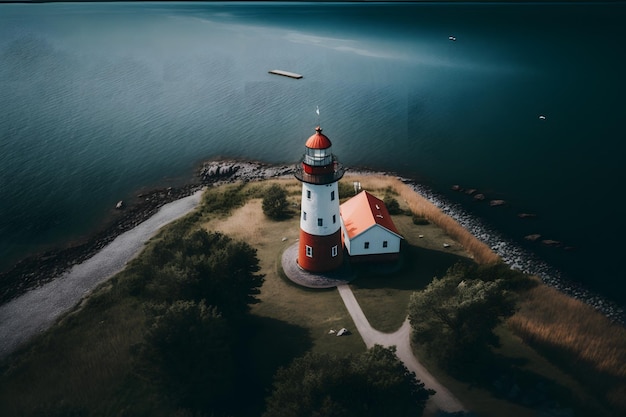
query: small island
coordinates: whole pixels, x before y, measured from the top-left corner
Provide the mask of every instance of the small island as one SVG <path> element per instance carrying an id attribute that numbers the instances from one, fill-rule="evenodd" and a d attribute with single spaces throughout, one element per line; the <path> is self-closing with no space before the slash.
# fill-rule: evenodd
<path id="1" fill-rule="evenodd" d="M 462 415 L 534 415 L 540 409 L 573 416 L 582 413 L 610 416 L 621 409 L 618 391 L 626 386 L 623 369 L 624 351 L 614 349 L 626 341 L 626 331 L 586 305 L 508 267 L 490 249 L 396 175 L 349 169 L 337 185 L 341 203 L 355 195 L 354 182 L 385 203 L 403 240 L 400 263 L 391 268 L 369 264 L 353 264 L 354 279 L 340 289 L 311 290 L 295 285 L 282 272 L 281 253 L 299 240 L 301 185 L 293 176 L 293 167 L 238 161 L 208 161 L 198 172 L 198 182 L 185 187 L 186 191 L 168 190 L 179 198 L 166 203 L 168 191 L 159 191 L 163 202 L 147 220 L 129 228 L 130 232 L 173 207 L 178 217 L 140 243 L 137 256 L 112 277 L 108 277 L 56 319 L 49 329 L 4 357 L 0 385 L 1 415 L 92 415 L 114 413 L 161 415 L 237 415 L 279 416 L 294 406 L 302 415 L 325 406 L 345 407 L 347 415 L 371 415 L 348 400 L 367 388 L 377 403 L 399 414 L 406 412 L 433 416 L 442 411 Z M 372 331 L 367 335 L 344 300 L 352 297 Z M 302 369 L 314 369 L 320 383 L 300 384 L 307 376 Z M 118 214 L 128 222 L 134 207 L 130 205 Z M 420 369 L 408 363 L 407 356 L 419 359 Z M 32 293 L 30 288 L 0 308 Z M 41 289 L 63 277 L 39 283 Z M 117 235 L 107 243 L 116 246 Z"/>

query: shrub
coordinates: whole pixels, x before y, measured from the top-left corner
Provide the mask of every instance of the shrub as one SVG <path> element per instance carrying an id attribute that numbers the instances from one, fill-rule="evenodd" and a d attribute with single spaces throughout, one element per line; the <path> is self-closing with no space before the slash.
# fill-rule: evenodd
<path id="1" fill-rule="evenodd" d="M 401 209 L 398 201 L 394 198 L 388 195 L 386 195 L 383 201 L 388 211 L 390 215 L 402 214 L 403 211 Z"/>
<path id="2" fill-rule="evenodd" d="M 416 215 L 415 216 L 414 214 L 412 219 L 414 224 L 417 225 L 427 225 L 431 223 L 425 218 L 426 217 Z"/>
<path id="3" fill-rule="evenodd" d="M 277 184 L 272 184 L 267 190 L 262 201 L 262 208 L 265 215 L 272 219 L 278 220 L 287 217 L 289 204 L 287 200 L 287 194 L 283 187 Z"/>
<path id="4" fill-rule="evenodd" d="M 433 280 L 424 290 L 412 294 L 409 306 L 409 318 L 413 331 L 413 339 L 425 348 L 442 367 L 457 374 L 461 370 L 465 373 L 474 371 L 469 367 L 481 368 L 489 351 L 488 346 L 498 347 L 500 341 L 493 331 L 495 327 L 514 312 L 515 303 L 511 293 L 505 290 L 502 280 L 485 281 L 478 279 L 471 279 L 470 271 L 459 264 L 449 269 L 445 278 Z"/>
<path id="5" fill-rule="evenodd" d="M 228 401 L 232 398 L 236 365 L 233 352 L 235 339 L 232 328 L 213 307 L 208 307 L 204 302 L 184 301 L 177 301 L 170 305 L 155 305 L 151 307 L 153 315 L 144 343 L 138 348 L 138 359 L 136 367 L 138 373 L 157 383 L 174 403 L 197 410 L 216 411 L 227 407 Z"/>
<path id="6" fill-rule="evenodd" d="M 366 417 L 371 416 L 418 416 L 422 414 L 426 401 L 433 392 L 424 388 L 424 384 L 417 380 L 414 373 L 408 371 L 395 354 L 395 347 L 387 348 L 378 345 L 359 355 L 351 355 L 340 357 L 334 355 L 309 353 L 293 361 L 289 367 L 279 369 L 276 375 L 272 393 L 267 402 L 267 410 L 263 417 L 320 416 Z"/>

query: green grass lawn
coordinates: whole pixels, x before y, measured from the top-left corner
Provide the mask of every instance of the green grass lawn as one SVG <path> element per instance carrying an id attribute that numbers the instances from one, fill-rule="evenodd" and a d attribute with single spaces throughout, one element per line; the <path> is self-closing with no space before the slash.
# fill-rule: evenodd
<path id="1" fill-rule="evenodd" d="M 229 191 L 221 194 L 215 189 L 206 194 L 199 211 L 166 227 L 161 233 L 166 235 L 171 228 L 184 227 L 220 231 L 236 239 L 243 239 L 255 247 L 265 281 L 245 328 L 247 344 L 240 357 L 251 370 L 242 388 L 254 391 L 246 415 L 260 415 L 275 370 L 308 351 L 343 354 L 361 352 L 365 347 L 336 289 L 316 290 L 302 288 L 292 283 L 281 273 L 280 260 L 283 250 L 298 239 L 300 184 L 294 180 L 274 180 L 236 186 L 224 186 Z M 167 416 L 174 412 L 157 392 L 131 372 L 133 346 L 142 340 L 146 324 L 142 301 L 128 295 L 123 282 L 129 278 L 126 270 L 98 288 L 88 300 L 63 317 L 56 325 L 2 363 L 0 382 L 0 416 L 33 415 L 39 409 L 58 411 L 57 415 L 79 414 L 85 410 L 98 415 L 119 415 L 123 409 L 132 414 Z M 401 267 L 389 274 L 358 270 L 358 277 L 350 286 L 372 326 L 380 331 L 391 332 L 399 328 L 406 316 L 410 296 L 415 291 L 422 289 L 436 276 L 442 277 L 448 268 L 458 262 L 471 262 L 471 257 L 435 225 L 414 225 L 411 216 L 397 215 L 393 220 L 405 239 Z M 468 407 L 483 416 L 501 416 L 524 417 L 536 415 L 536 411 L 495 398 L 491 393 L 451 378 L 416 349 L 420 358 L 430 371 Z M 503 328 L 499 332 L 504 344 L 498 353 L 522 363 L 525 369 L 540 374 L 577 394 L 585 393 L 580 386 Z M 261 199 L 263 188 L 276 181 L 287 189 L 294 216 L 282 221 L 269 221 L 261 211 Z M 327 333 L 343 327 L 354 330 L 349 337 L 337 337 Z M 232 208 L 223 212 L 216 207 L 216 202 Z M 147 246 L 159 244 L 158 237 L 151 240 Z M 378 190 L 381 198 L 385 190 Z"/>

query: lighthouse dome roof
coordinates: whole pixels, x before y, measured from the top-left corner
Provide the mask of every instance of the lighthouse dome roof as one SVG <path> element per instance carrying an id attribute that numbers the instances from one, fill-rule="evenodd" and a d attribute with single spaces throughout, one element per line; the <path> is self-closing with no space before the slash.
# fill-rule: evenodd
<path id="1" fill-rule="evenodd" d="M 312 149 L 325 149 L 329 148 L 333 145 L 330 140 L 326 135 L 322 134 L 322 129 L 318 126 L 316 129 L 316 133 L 309 137 L 306 142 L 305 147 Z"/>

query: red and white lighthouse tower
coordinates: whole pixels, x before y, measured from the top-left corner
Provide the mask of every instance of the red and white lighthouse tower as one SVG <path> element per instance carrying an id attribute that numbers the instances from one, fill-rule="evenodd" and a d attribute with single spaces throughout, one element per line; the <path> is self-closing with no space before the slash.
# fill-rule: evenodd
<path id="1" fill-rule="evenodd" d="M 338 181 L 344 176 L 344 171 L 331 151 L 332 144 L 328 137 L 323 134 L 321 128 L 317 126 L 315 134 L 308 138 L 305 145 L 306 150 L 300 164 L 296 166 L 295 176 L 302 184 L 300 235 L 297 263 L 302 269 L 313 272 L 326 272 L 340 267 L 343 262 L 343 255 L 338 188 Z"/>

